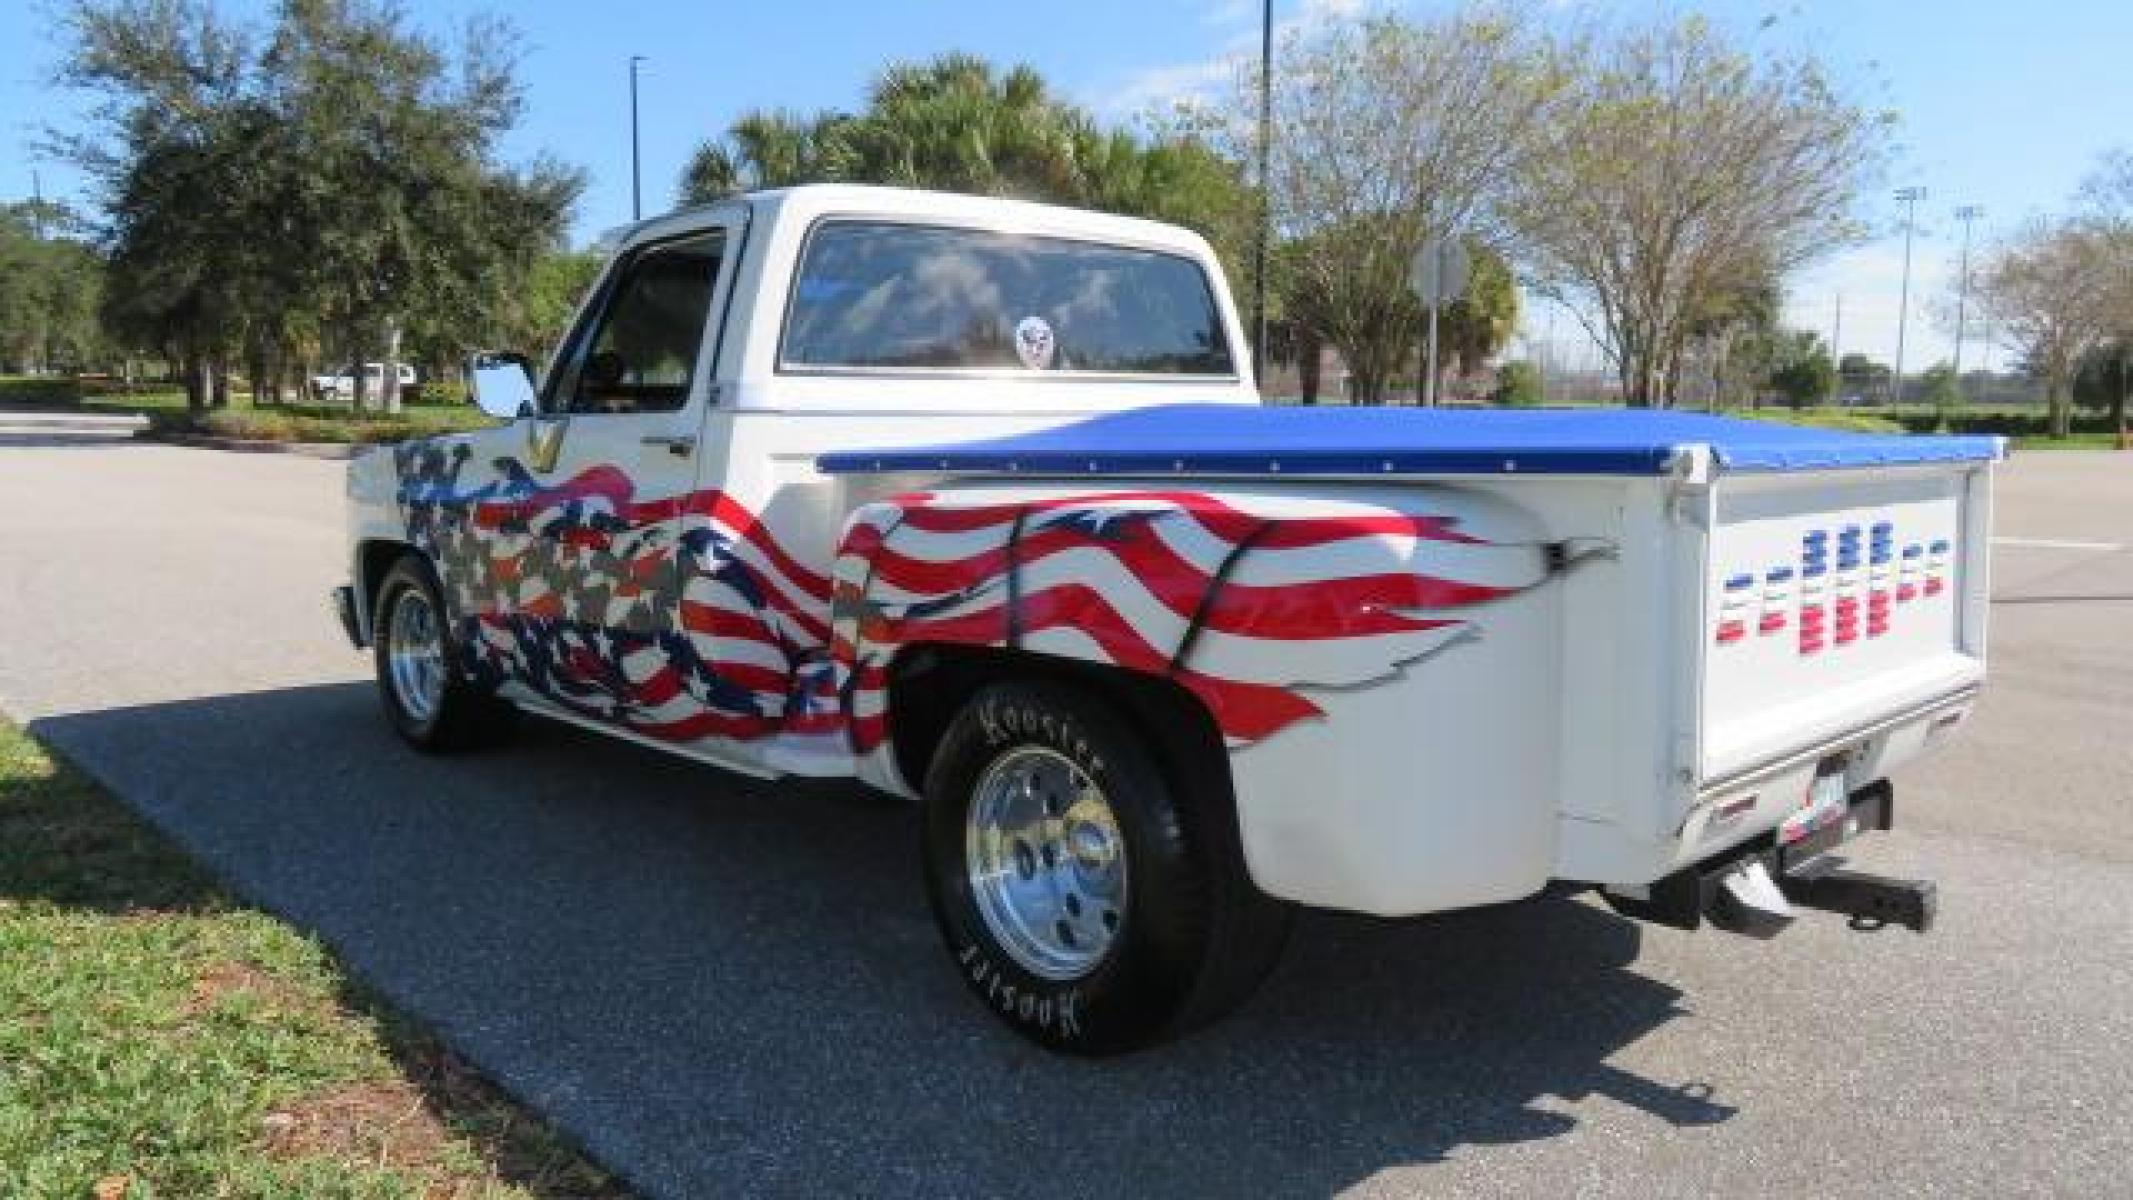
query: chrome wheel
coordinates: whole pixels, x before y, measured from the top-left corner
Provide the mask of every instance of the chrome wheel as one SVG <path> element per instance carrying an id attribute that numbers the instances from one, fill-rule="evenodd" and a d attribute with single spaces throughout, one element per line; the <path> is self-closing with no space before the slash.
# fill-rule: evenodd
<path id="1" fill-rule="evenodd" d="M 1124 839 L 1106 796 L 1090 777 L 1070 759 L 1045 747 L 1023 746 L 1009 750 L 993 762 L 979 779 L 969 809 L 965 838 L 968 881 L 982 919 L 1002 948 L 1030 973 L 1049 980 L 1075 979 L 1093 970 L 1118 939 L 1126 912 L 1128 874 Z"/>
<path id="2" fill-rule="evenodd" d="M 438 617 L 429 599 L 418 587 L 402 589 L 394 598 L 387 623 L 386 646 L 390 680 L 395 699 L 410 719 L 423 724 L 433 719 L 441 706 L 445 677 L 445 669 Z"/>

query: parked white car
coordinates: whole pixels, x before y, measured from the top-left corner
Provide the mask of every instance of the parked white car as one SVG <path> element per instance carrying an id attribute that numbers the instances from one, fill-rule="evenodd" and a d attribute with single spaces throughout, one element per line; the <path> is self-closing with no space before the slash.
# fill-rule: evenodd
<path id="1" fill-rule="evenodd" d="M 309 381 L 314 398 L 319 400 L 334 399 L 345 401 L 354 396 L 356 381 L 354 364 L 348 364 L 335 373 L 312 376 Z M 373 362 L 363 365 L 366 395 L 375 398 L 383 395 L 386 364 Z M 402 390 L 416 387 L 418 379 L 416 371 L 410 363 L 395 364 L 395 375 Z"/>
<path id="2" fill-rule="evenodd" d="M 376 451 L 350 464 L 350 581 L 335 594 L 350 639 L 372 647 L 386 716 L 415 748 L 444 751 L 483 740 L 522 708 L 757 776 L 845 776 L 922 803 L 924 874 L 949 958 L 972 992 L 1016 1030 L 1052 1048 L 1093 1054 L 1143 1045 L 1217 1016 L 1248 994 L 1275 960 L 1297 904 L 1401 917 L 1514 900 L 1558 884 L 1596 887 L 1621 910 L 1651 920 L 1769 932 L 1806 906 L 1925 929 L 1932 886 L 1838 870 L 1834 845 L 1892 821 L 1891 770 L 1942 742 L 1969 711 L 1984 675 L 1992 439 L 1876 437 L 1675 413 L 1262 407 L 1217 259 L 1197 235 L 1151 222 L 1003 201 L 841 185 L 752 194 L 634 226 L 539 380 L 517 355 L 484 355 L 470 370 L 480 405 L 511 423 Z"/>

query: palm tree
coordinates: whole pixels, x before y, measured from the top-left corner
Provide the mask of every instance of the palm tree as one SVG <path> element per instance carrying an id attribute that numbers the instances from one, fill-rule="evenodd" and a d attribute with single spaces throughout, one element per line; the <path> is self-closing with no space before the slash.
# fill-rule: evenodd
<path id="1" fill-rule="evenodd" d="M 748 190 L 824 181 L 865 182 L 1031 199 L 1164 219 L 1197 228 L 1225 252 L 1244 244 L 1253 207 L 1239 168 L 1198 138 L 1177 136 L 1144 141 L 1126 129 L 1103 129 L 1089 113 L 1055 96 L 1035 70 L 1023 64 L 1002 71 L 980 57 L 952 52 L 925 62 L 891 64 L 875 78 L 860 114 L 757 109 L 736 120 L 724 136 L 701 144 L 683 175 L 683 201 L 702 202 Z"/>

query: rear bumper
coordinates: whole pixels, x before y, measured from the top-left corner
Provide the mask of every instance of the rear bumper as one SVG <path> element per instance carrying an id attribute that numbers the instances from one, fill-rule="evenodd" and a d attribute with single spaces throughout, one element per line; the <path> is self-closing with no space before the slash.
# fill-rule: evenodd
<path id="1" fill-rule="evenodd" d="M 351 645 L 358 649 L 364 648 L 367 643 L 356 606 L 355 594 L 352 586 L 343 585 L 330 590 L 328 601 Z"/>
<path id="2" fill-rule="evenodd" d="M 1785 752 L 1768 756 L 1723 776 L 1707 780 L 1698 791 L 1700 802 L 1748 787 L 1814 763 L 1839 750 L 1872 747 L 1887 740 L 1890 735 L 1909 728 L 1923 727 L 1935 731 L 1950 727 L 1972 707 L 1980 694 L 1981 684 L 1973 682 L 1906 706 L 1895 713 Z M 1942 718 L 1954 717 L 1943 725 Z"/>
<path id="3" fill-rule="evenodd" d="M 1945 742 L 1969 715 L 1980 693 L 1976 686 L 1967 686 L 1914 702 L 1877 720 L 1772 757 L 1699 787 L 1674 839 L 1673 861 L 1652 871 L 1653 875 L 1707 861 L 1760 843 L 1807 799 L 1808 787 L 1826 763 L 1842 762 L 1849 792 L 1857 794 Z"/>

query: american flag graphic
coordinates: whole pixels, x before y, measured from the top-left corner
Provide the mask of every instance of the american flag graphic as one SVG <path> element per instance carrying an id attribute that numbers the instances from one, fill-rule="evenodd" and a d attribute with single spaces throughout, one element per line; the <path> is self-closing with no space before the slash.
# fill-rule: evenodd
<path id="1" fill-rule="evenodd" d="M 626 473 L 605 466 L 544 486 L 508 457 L 479 488 L 462 485 L 467 452 L 427 445 L 400 451 L 402 509 L 413 541 L 436 561 L 458 620 L 467 671 L 496 685 L 515 680 L 572 711 L 665 741 L 724 739 L 758 744 L 783 770 L 838 774 L 888 740 L 887 669 L 902 649 L 925 644 L 1014 647 L 1170 677 L 1202 699 L 1232 745 L 1248 744 L 1321 712 L 1303 692 L 1381 681 L 1474 631 L 1459 611 L 1512 595 L 1548 577 L 1546 546 L 1489 542 L 1461 531 L 1452 519 L 1314 498 L 1259 497 L 1247 502 L 1179 491 L 925 493 L 864 506 L 851 518 L 829 576 L 801 561 L 748 506 L 717 490 L 640 501 Z"/>
<path id="2" fill-rule="evenodd" d="M 517 681 L 574 712 L 665 741 L 782 739 L 785 768 L 835 770 L 834 759 L 848 754 L 836 671 L 828 658 L 830 581 L 786 552 L 756 515 L 720 491 L 639 500 L 630 477 L 616 467 L 598 466 L 557 484 L 541 484 L 513 458 L 497 459 L 487 484 L 462 486 L 467 454 L 458 452 L 416 448 L 400 458 L 402 509 L 413 541 L 437 562 L 457 618 L 465 670 L 493 685 Z"/>
<path id="3" fill-rule="evenodd" d="M 929 643 L 1011 646 L 1170 677 L 1201 698 L 1232 745 L 1253 742 L 1321 711 L 1301 690 L 1352 687 L 1382 680 L 1474 631 L 1458 610 L 1506 597 L 1543 581 L 1550 570 L 1545 546 L 1497 544 L 1463 533 L 1447 518 L 1319 499 L 1258 498 L 1247 511 L 1236 502 L 1194 492 L 1037 493 L 1004 499 L 996 491 L 910 495 L 864 508 L 853 519 L 836 563 L 836 661 L 863 666 L 880 665 L 905 646 Z M 855 689 L 862 713 L 876 711 L 879 672 L 860 674 Z M 879 736 L 877 722 L 855 722 L 855 745 L 863 749 Z"/>

